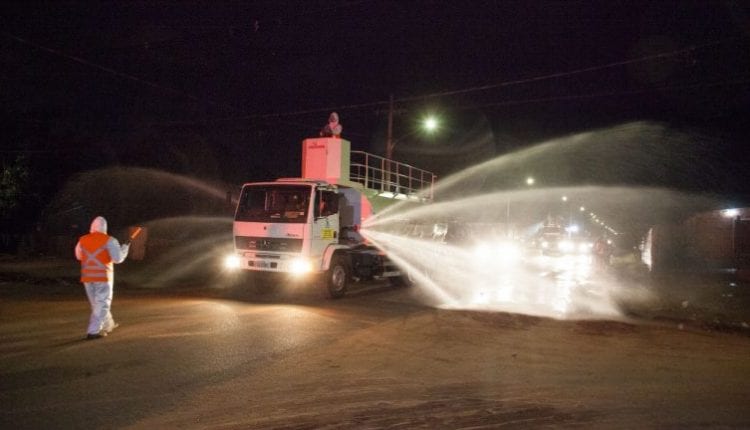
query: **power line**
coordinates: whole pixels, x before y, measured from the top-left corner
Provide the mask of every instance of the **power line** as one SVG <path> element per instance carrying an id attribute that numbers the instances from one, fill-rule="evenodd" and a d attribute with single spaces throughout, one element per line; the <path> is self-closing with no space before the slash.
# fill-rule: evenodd
<path id="1" fill-rule="evenodd" d="M 727 39 L 689 46 L 681 49 L 649 55 L 631 59 L 609 63 L 567 71 L 485 85 L 454 90 L 431 93 L 416 96 L 395 98 L 393 102 L 411 102 L 483 91 L 504 87 L 513 86 L 554 79 L 608 69 L 634 64 L 679 56 L 696 50 L 718 45 L 737 39 Z M 350 110 L 380 106 L 388 106 L 389 100 L 354 104 L 333 106 L 294 111 L 247 115 L 239 117 L 220 118 L 214 121 L 231 121 L 241 119 L 257 119 L 303 115 L 315 113 Z M 550 99 L 538 99 L 542 101 L 552 100 Z"/>
<path id="2" fill-rule="evenodd" d="M 677 56 L 700 49 L 719 45 L 736 39 L 736 38 L 710 42 L 703 44 L 693 45 L 680 49 L 641 57 L 594 66 L 569 71 L 554 73 L 535 77 L 501 82 L 499 83 L 448 91 L 440 92 L 419 96 L 399 98 L 395 101 L 411 101 L 462 94 L 510 86 L 518 85 L 570 76 L 624 66 L 639 63 L 660 59 L 665 59 Z"/>
<path id="3" fill-rule="evenodd" d="M 681 85 L 671 85 L 665 86 L 623 91 L 612 91 L 596 93 L 582 94 L 577 94 L 565 96 L 557 96 L 553 97 L 512 100 L 475 105 L 460 106 L 458 109 L 475 109 L 489 107 L 518 105 L 544 102 L 572 100 L 580 99 L 631 95 L 640 94 L 656 91 L 679 91 L 688 89 L 712 87 L 722 86 L 745 85 L 750 84 L 750 79 L 737 79 L 724 81 L 699 84 Z"/>
<path id="4" fill-rule="evenodd" d="M 105 72 L 116 76 L 148 86 L 152 88 L 190 99 L 199 103 L 204 103 L 218 107 L 234 109 L 233 107 L 215 102 L 204 98 L 200 98 L 187 93 L 146 80 L 133 75 L 100 65 L 80 57 L 64 53 L 58 50 L 35 43 L 28 40 L 8 33 L 3 33 L 8 37 L 21 43 L 49 53 Z"/>
<path id="5" fill-rule="evenodd" d="M 735 39 L 728 39 L 689 46 L 681 49 L 620 61 L 572 70 L 527 78 L 453 90 L 431 93 L 415 96 L 395 98 L 394 102 L 410 102 L 477 92 L 550 80 L 650 61 L 667 59 L 705 48 L 719 45 Z M 129 80 L 160 90 L 184 97 L 199 103 L 204 103 L 219 107 L 227 107 L 234 110 L 232 106 L 224 105 L 205 99 L 200 98 L 184 92 L 139 78 L 139 77 L 97 64 L 83 58 L 67 54 L 55 49 L 41 45 L 11 34 L 5 33 L 9 38 L 44 51 L 114 75 Z M 342 105 L 283 112 L 255 114 L 214 119 L 209 122 L 219 122 L 243 120 L 280 118 L 326 112 L 352 110 L 388 105 L 390 101 L 385 100 L 355 104 Z M 566 96 L 498 102 L 479 106 L 483 107 L 533 103 L 546 101 L 565 100 L 633 94 L 656 90 L 654 89 L 600 93 L 596 94 Z M 357 4 L 363 2 L 351 2 Z M 666 91 L 670 87 L 664 87 Z"/>
<path id="6" fill-rule="evenodd" d="M 253 33 L 264 32 L 267 25 L 279 25 L 283 22 L 290 22 L 294 19 L 314 15 L 326 15 L 332 12 L 373 2 L 378 0 L 350 0 L 324 7 L 307 10 L 298 9 L 291 13 L 273 13 L 266 17 L 261 16 L 251 17 L 248 23 L 207 25 L 203 24 L 177 25 L 173 24 L 167 25 L 158 25 L 153 27 L 181 31 L 189 30 L 192 35 L 200 37 L 226 33 L 232 35 L 236 31 L 252 31 Z M 110 48 L 109 51 L 116 50 L 123 50 L 146 47 L 150 50 L 155 49 L 178 46 L 190 43 L 189 39 L 184 35 L 157 40 L 144 40 L 134 44 L 123 45 Z"/>
<path id="7" fill-rule="evenodd" d="M 573 100 L 642 94 L 657 91 L 671 92 L 692 89 L 724 86 L 745 85 L 750 84 L 750 79 L 736 79 L 715 82 L 679 85 L 671 85 L 630 90 L 609 91 L 605 92 L 548 97 L 501 101 L 488 103 L 456 106 L 458 110 L 478 109 L 483 108 L 529 104 L 547 102 Z M 343 105 L 282 113 L 253 115 L 240 117 L 229 117 L 212 120 L 208 122 L 223 122 L 252 119 L 277 119 L 278 122 L 299 127 L 303 127 L 302 123 L 294 123 L 287 121 L 282 121 L 281 118 L 291 116 L 297 116 L 306 114 L 336 111 L 343 111 L 350 109 L 387 105 L 388 101 Z M 187 121 L 175 121 L 170 124 L 185 124 Z M 308 126 L 303 126 L 307 128 L 315 128 Z"/>
<path id="8" fill-rule="evenodd" d="M 6 149 L 0 150 L 0 153 L 24 153 L 22 154 L 31 153 L 49 153 L 72 152 L 80 152 L 80 148 L 61 148 L 57 149 L 35 149 L 37 150 L 31 149 Z"/>

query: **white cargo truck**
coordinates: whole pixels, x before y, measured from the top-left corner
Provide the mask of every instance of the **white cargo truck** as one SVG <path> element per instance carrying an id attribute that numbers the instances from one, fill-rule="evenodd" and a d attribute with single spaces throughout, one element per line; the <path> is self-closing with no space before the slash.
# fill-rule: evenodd
<path id="1" fill-rule="evenodd" d="M 298 178 L 284 178 L 268 182 L 248 183 L 243 185 L 236 211 L 233 229 L 234 253 L 229 262 L 236 268 L 248 271 L 274 273 L 292 276 L 312 285 L 322 285 L 329 297 L 336 298 L 344 295 L 350 282 L 354 281 L 389 278 L 398 283 L 404 275 L 381 250 L 372 245 L 360 233 L 360 229 L 366 220 L 391 204 L 404 200 L 422 203 L 431 200 L 435 176 L 430 172 L 360 151 L 351 151 L 350 141 L 338 138 L 313 138 L 302 141 L 302 176 Z"/>

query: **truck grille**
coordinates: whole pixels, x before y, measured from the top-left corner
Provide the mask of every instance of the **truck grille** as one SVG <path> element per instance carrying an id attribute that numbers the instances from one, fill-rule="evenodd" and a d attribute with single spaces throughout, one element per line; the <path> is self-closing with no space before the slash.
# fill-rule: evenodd
<path id="1" fill-rule="evenodd" d="M 287 252 L 300 252 L 302 248 L 303 239 L 279 238 L 256 237 L 244 236 L 235 236 L 235 249 L 268 251 Z"/>

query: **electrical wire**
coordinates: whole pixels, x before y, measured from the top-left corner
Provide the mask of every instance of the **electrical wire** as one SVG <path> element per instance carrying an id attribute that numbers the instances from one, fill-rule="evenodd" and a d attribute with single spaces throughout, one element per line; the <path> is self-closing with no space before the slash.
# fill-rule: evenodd
<path id="1" fill-rule="evenodd" d="M 551 80 L 651 61 L 668 59 L 698 50 L 720 45 L 737 39 L 733 38 L 698 44 L 675 50 L 609 63 L 549 74 L 460 89 L 437 92 L 414 96 L 394 98 L 394 102 L 405 103 L 472 93 Z M 80 57 L 67 54 L 55 49 L 47 47 L 8 33 L 3 33 L 9 38 L 44 51 L 114 75 L 132 81 L 160 90 L 187 98 L 196 102 L 236 110 L 231 106 L 221 104 L 194 96 L 188 93 L 145 80 L 133 75 L 100 65 Z M 637 90 L 632 90 L 518 100 L 513 100 L 463 107 L 463 109 L 554 101 L 636 94 L 652 91 L 666 91 L 707 86 L 739 84 L 746 83 L 746 81 L 728 81 L 724 83 L 714 83 L 672 87 L 668 86 Z M 331 106 L 284 112 L 266 113 L 226 117 L 208 120 L 213 123 L 219 122 L 281 118 L 333 111 L 343 111 L 386 106 L 391 102 L 389 100 Z M 180 123 L 176 121 L 170 123 L 175 124 Z"/>
<path id="2" fill-rule="evenodd" d="M 722 86 L 745 85 L 750 85 L 750 79 L 735 79 L 723 81 L 698 84 L 672 85 L 632 90 L 612 91 L 596 93 L 583 94 L 579 94 L 541 98 L 524 99 L 473 105 L 457 106 L 456 108 L 462 110 L 501 106 L 519 105 L 555 101 L 575 100 L 580 99 L 606 97 L 634 95 L 658 91 L 666 92 L 675 91 L 680 91 L 690 89 Z"/>
<path id="3" fill-rule="evenodd" d="M 394 98 L 394 102 L 399 103 L 421 101 L 431 99 L 465 94 L 543 81 L 561 78 L 634 64 L 679 56 L 696 50 L 719 45 L 737 39 L 727 39 L 690 46 L 680 49 L 626 60 L 561 72 L 521 79 L 506 81 L 492 84 L 406 97 Z M 229 121 L 237 119 L 246 119 L 294 116 L 325 112 L 350 110 L 382 106 L 387 106 L 390 102 L 386 100 L 373 102 L 325 107 L 294 111 L 248 115 L 239 117 L 218 119 L 217 121 Z M 558 98 L 552 98 L 536 99 L 540 101 L 546 101 L 572 99 L 572 96 L 562 96 Z M 513 104 L 511 100 L 502 103 Z M 522 101 L 527 104 L 532 101 Z M 649 90 L 636 90 L 644 92 Z"/>
<path id="4" fill-rule="evenodd" d="M 199 103 L 203 103 L 218 107 L 235 109 L 230 106 L 223 104 L 217 103 L 207 99 L 197 97 L 187 93 L 146 80 L 130 74 L 126 73 L 104 66 L 98 64 L 80 57 L 68 54 L 52 48 L 47 47 L 17 36 L 7 33 L 3 33 L 8 37 L 21 43 L 49 53 L 105 72 L 121 78 L 142 84 L 147 86 L 192 100 Z"/>

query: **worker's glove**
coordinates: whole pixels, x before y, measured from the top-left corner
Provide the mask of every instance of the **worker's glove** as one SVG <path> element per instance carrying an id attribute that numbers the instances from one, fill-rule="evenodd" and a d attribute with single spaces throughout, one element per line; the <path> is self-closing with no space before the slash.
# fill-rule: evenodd
<path id="1" fill-rule="evenodd" d="M 123 253 L 127 253 L 129 251 L 130 243 L 131 242 L 127 242 L 121 245 L 121 250 Z"/>

